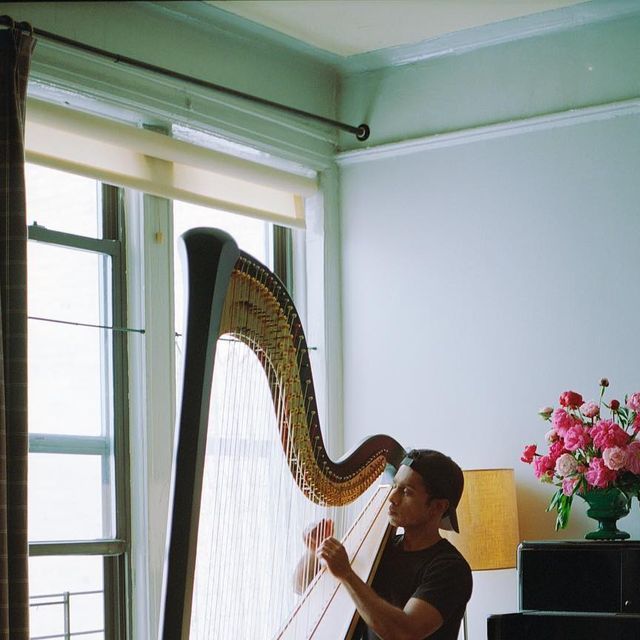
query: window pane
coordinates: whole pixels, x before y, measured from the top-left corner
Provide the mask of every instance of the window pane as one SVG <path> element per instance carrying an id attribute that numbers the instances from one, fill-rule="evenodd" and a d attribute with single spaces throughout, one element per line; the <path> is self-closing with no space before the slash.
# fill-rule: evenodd
<path id="1" fill-rule="evenodd" d="M 113 536 L 113 531 L 103 531 L 103 505 L 102 458 L 96 455 L 29 453 L 29 541 L 50 541 L 96 539 Z"/>
<path id="2" fill-rule="evenodd" d="M 98 238 L 98 184 L 95 180 L 27 163 L 25 174 L 27 190 L 27 220 L 29 225 L 36 223 L 53 230 Z"/>
<path id="3" fill-rule="evenodd" d="M 28 305 L 29 315 L 67 321 L 97 324 L 107 324 L 110 320 L 110 314 L 102 319 L 101 307 L 102 281 L 103 268 L 108 268 L 109 256 L 37 242 L 28 242 L 28 274 L 29 294 Z"/>
<path id="4" fill-rule="evenodd" d="M 106 424 L 107 411 L 103 404 L 109 396 L 101 390 L 101 361 L 104 348 L 101 343 L 107 333 L 105 330 L 30 320 L 28 329 L 29 355 L 29 430 L 33 433 L 43 433 L 77 435 L 106 435 L 110 433 L 110 424 Z"/>
<path id="5" fill-rule="evenodd" d="M 68 624 L 71 635 L 82 633 L 84 638 L 104 639 L 104 602 L 103 561 L 102 557 L 84 556 L 68 556 L 64 557 L 32 557 L 29 562 L 30 613 L 30 637 L 59 635 L 64 638 L 65 620 L 65 604 L 68 603 Z M 96 633 L 83 634 L 92 631 Z"/>

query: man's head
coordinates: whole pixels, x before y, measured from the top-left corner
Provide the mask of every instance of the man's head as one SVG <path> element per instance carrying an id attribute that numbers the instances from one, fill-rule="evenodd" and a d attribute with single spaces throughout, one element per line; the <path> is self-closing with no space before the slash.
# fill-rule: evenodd
<path id="1" fill-rule="evenodd" d="M 449 457 L 437 451 L 425 449 L 412 449 L 403 460 L 401 464 L 407 466 L 419 475 L 430 498 L 435 499 L 446 499 L 449 504 L 442 517 L 440 528 L 450 530 L 459 531 L 456 509 L 462 494 L 464 483 L 463 473 L 459 466 Z"/>

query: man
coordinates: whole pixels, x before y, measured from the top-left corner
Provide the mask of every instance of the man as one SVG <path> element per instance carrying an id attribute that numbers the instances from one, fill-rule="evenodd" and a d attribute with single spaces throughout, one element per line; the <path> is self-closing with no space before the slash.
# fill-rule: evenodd
<path id="1" fill-rule="evenodd" d="M 353 600 L 365 625 L 362 638 L 369 640 L 456 640 L 463 615 L 472 590 L 471 569 L 462 556 L 439 532 L 440 528 L 458 530 L 456 510 L 463 488 L 463 473 L 455 462 L 440 452 L 429 450 L 412 450 L 403 461 L 395 477 L 389 500 L 388 513 L 390 524 L 403 529 L 403 534 L 394 536 L 385 550 L 371 588 L 352 571 L 346 551 L 339 541 L 332 537 L 333 527 L 331 521 L 324 521 L 315 526 L 304 538 L 310 553 L 300 564 L 296 583 L 299 590 L 308 580 L 301 582 L 301 576 L 312 564 L 312 552 L 345 587 Z"/>

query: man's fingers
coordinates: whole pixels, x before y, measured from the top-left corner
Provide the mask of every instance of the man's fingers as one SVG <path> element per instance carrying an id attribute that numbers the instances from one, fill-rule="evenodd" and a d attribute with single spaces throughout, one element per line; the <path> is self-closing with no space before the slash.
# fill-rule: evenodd
<path id="1" fill-rule="evenodd" d="M 340 550 L 342 546 L 340 542 L 334 538 L 330 537 L 325 539 L 319 547 L 317 552 L 320 557 L 330 557 Z"/>
<path id="2" fill-rule="evenodd" d="M 318 537 L 318 540 L 321 541 L 328 537 L 333 536 L 333 521 L 329 519 L 322 519 L 316 526 L 315 531 Z"/>
<path id="3" fill-rule="evenodd" d="M 334 524 L 332 520 L 330 519 L 326 519 L 324 520 L 323 521 L 323 533 L 325 538 L 333 536 L 334 530 Z"/>
<path id="4" fill-rule="evenodd" d="M 332 536 L 334 531 L 334 525 L 332 519 L 323 519 L 304 530 L 303 537 L 304 541 L 307 546 L 313 548 L 317 548 L 320 543 L 327 538 Z"/>
<path id="5" fill-rule="evenodd" d="M 318 549 L 316 555 L 321 565 L 325 567 L 336 577 L 340 579 L 348 574 L 350 570 L 350 565 L 346 550 L 339 541 L 332 537 L 325 539 Z"/>

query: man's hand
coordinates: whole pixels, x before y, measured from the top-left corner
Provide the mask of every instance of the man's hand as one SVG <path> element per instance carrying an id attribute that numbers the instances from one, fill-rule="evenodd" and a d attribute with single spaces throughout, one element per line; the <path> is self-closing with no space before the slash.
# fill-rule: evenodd
<path id="1" fill-rule="evenodd" d="M 296 593 L 301 594 L 304 592 L 315 576 L 319 568 L 316 553 L 322 542 L 334 534 L 334 524 L 332 520 L 328 519 L 324 519 L 310 526 L 304 531 L 303 538 L 306 550 L 302 558 L 299 560 L 294 573 L 294 589 Z"/>
<path id="2" fill-rule="evenodd" d="M 307 547 L 312 553 L 316 552 L 323 540 L 332 536 L 334 532 L 334 522 L 330 519 L 323 519 L 305 530 L 303 536 L 304 542 Z"/>
<path id="3" fill-rule="evenodd" d="M 342 544 L 336 538 L 331 537 L 324 540 L 318 548 L 316 555 L 327 568 L 333 576 L 340 580 L 347 578 L 353 573 L 346 550 Z"/>

